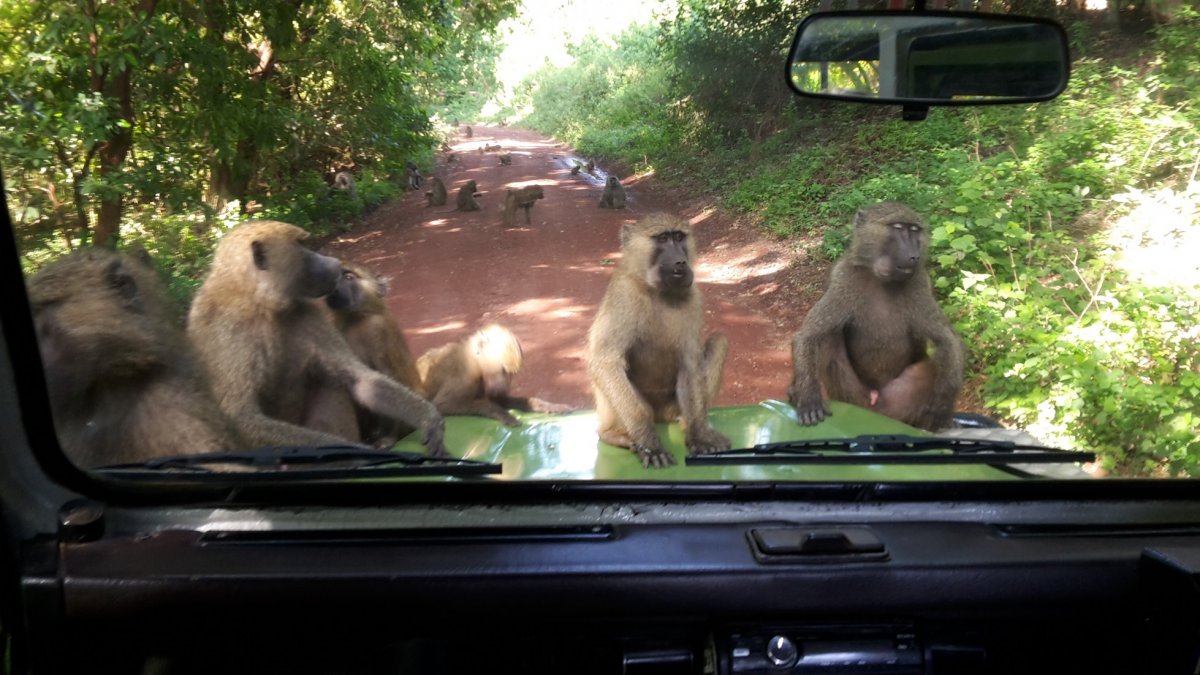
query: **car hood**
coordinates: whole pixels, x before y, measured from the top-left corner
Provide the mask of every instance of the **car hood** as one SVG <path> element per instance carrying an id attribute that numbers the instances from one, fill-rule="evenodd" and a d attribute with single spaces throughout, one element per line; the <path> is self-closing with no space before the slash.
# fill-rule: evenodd
<path id="1" fill-rule="evenodd" d="M 598 441 L 597 422 L 594 410 L 562 415 L 513 413 L 524 423 L 519 427 L 508 427 L 485 417 L 447 416 L 445 444 L 455 456 L 503 464 L 500 480 L 555 480 L 662 481 L 815 481 L 820 482 L 986 480 L 1018 480 L 1020 476 L 991 466 L 975 464 L 926 466 L 870 465 L 839 466 L 799 464 L 793 465 L 686 466 L 682 429 L 679 424 L 658 424 L 665 447 L 676 457 L 677 465 L 663 469 L 645 469 L 631 451 Z M 719 407 L 710 410 L 711 424 L 730 438 L 735 448 L 779 441 L 844 438 L 867 434 L 930 435 L 924 432 L 868 410 L 838 402 L 830 402 L 832 415 L 811 428 L 797 425 L 794 409 L 784 401 L 768 400 L 755 405 Z M 423 451 L 415 434 L 398 443 L 396 450 Z"/>

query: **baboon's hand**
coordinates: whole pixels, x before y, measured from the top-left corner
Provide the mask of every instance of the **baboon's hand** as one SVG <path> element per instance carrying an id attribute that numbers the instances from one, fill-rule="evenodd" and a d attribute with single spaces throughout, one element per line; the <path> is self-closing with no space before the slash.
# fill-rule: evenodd
<path id="1" fill-rule="evenodd" d="M 428 418 L 422 426 L 422 442 L 431 457 L 449 457 L 450 455 L 445 447 L 443 443 L 444 435 L 444 420 L 439 414 L 434 417 Z"/>
<path id="2" fill-rule="evenodd" d="M 514 427 L 521 426 L 522 423 L 508 411 L 501 411 L 496 415 L 496 419 L 507 426 Z"/>
<path id="3" fill-rule="evenodd" d="M 831 412 L 826 402 L 821 399 L 819 395 L 815 398 L 801 395 L 794 385 L 789 390 L 789 401 L 796 410 L 798 424 L 806 426 L 812 426 L 822 421 L 825 417 L 830 416 Z"/>
<path id="4" fill-rule="evenodd" d="M 731 442 L 725 435 L 706 425 L 688 436 L 684 443 L 692 454 L 705 454 L 724 451 L 731 449 Z"/>
<path id="5" fill-rule="evenodd" d="M 644 468 L 664 468 L 676 464 L 676 461 L 672 454 L 667 451 L 660 445 L 656 443 L 654 446 L 650 446 L 634 443 L 630 448 L 640 459 Z"/>

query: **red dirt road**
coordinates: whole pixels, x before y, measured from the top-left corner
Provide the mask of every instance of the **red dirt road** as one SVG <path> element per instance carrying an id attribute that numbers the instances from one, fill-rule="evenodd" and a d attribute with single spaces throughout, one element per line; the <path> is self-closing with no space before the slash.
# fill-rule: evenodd
<path id="1" fill-rule="evenodd" d="M 473 138 L 459 137 L 453 147 L 460 160 L 437 168 L 451 194 L 447 207 L 426 207 L 423 192 L 412 192 L 376 211 L 349 232 L 327 243 L 322 252 L 363 263 L 390 280 L 389 308 L 397 316 L 414 355 L 462 338 L 488 321 L 509 327 L 522 341 L 526 368 L 514 379 L 514 393 L 586 408 L 592 407 L 586 370 L 586 334 L 619 255 L 618 228 L 653 211 L 667 211 L 691 220 L 699 248 L 697 280 L 705 298 L 706 332 L 721 331 L 729 337 L 730 349 L 718 405 L 753 403 L 768 398 L 783 398 L 790 379 L 790 336 L 823 286 L 823 277 L 815 283 L 796 283 L 797 262 L 805 256 L 763 236 L 749 226 L 732 223 L 710 208 L 683 205 L 653 185 L 653 179 L 620 177 L 628 192 L 628 207 L 624 211 L 597 208 L 607 172 L 597 166 L 594 176 L 570 175 L 571 151 L 534 133 L 518 129 L 475 127 Z M 500 222 L 505 186 L 544 185 L 545 197 L 531 210 L 532 224 L 506 228 Z M 471 178 L 478 182 L 482 212 L 454 211 L 456 189 Z M 512 166 L 501 166 L 496 153 L 479 154 L 483 144 L 498 144 L 513 156 Z M 810 279 L 824 270 L 811 269 L 801 275 Z"/>

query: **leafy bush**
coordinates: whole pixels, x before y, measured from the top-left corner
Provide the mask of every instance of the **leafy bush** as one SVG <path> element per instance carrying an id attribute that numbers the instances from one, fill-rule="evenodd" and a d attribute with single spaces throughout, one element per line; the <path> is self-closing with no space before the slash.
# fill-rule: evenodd
<path id="1" fill-rule="evenodd" d="M 903 200 L 930 218 L 930 272 L 945 309 L 969 345 L 971 379 L 990 411 L 1050 442 L 1098 451 L 1103 468 L 1125 475 L 1200 474 L 1200 333 L 1200 280 L 1166 287 L 1161 280 L 1136 278 L 1119 264 L 1120 253 L 1108 240 L 1122 218 L 1148 208 L 1157 187 L 1196 185 L 1200 122 L 1193 102 L 1200 93 L 1200 72 L 1186 55 L 1200 51 L 1200 15 L 1189 9 L 1156 30 L 1144 53 L 1113 57 L 1110 40 L 1085 20 L 1068 26 L 1078 43 L 1098 49 L 1077 59 L 1067 93 L 1046 105 L 934 110 L 921 124 L 899 121 L 893 110 L 792 102 L 774 134 L 758 139 L 746 121 L 772 108 L 769 98 L 749 106 L 734 81 L 747 78 L 743 57 L 770 52 L 769 30 L 742 30 L 737 21 L 770 10 L 745 2 L 735 12 L 710 12 L 686 2 L 675 20 L 658 29 L 659 51 L 647 51 L 652 36 L 644 30 L 622 39 L 643 49 L 636 61 L 642 77 L 622 77 L 635 63 L 620 51 L 582 49 L 570 68 L 540 73 L 530 120 L 585 150 L 654 167 L 660 178 L 717 194 L 726 208 L 757 218 L 764 230 L 778 236 L 821 235 L 823 254 L 831 261 L 844 251 L 854 210 L 884 198 Z M 1177 222 L 1173 247 L 1185 247 L 1178 233 L 1196 229 L 1200 188 L 1173 191 Z M 1146 212 L 1138 222 L 1162 222 L 1163 215 Z M 1129 239 L 1144 247 L 1150 238 L 1140 232 Z"/>

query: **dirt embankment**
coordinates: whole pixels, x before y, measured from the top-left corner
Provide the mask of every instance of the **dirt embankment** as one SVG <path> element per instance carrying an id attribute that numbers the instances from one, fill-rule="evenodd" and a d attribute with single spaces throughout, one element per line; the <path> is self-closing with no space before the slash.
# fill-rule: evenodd
<path id="1" fill-rule="evenodd" d="M 597 205 L 607 174 L 598 166 L 593 175 L 569 173 L 575 157 L 568 149 L 534 133 L 518 129 L 475 127 L 473 138 L 459 137 L 453 148 L 459 160 L 437 167 L 451 194 L 447 207 L 427 207 L 423 192 L 412 192 L 376 211 L 349 232 L 327 243 L 323 252 L 361 262 L 390 280 L 389 308 L 397 316 L 415 355 L 463 337 L 488 321 L 507 325 L 521 340 L 526 358 L 525 370 L 514 380 L 515 393 L 583 407 L 591 407 L 585 360 L 586 334 L 619 255 L 618 228 L 653 211 L 666 211 L 688 218 L 697 234 L 700 256 L 696 275 L 706 303 L 706 332 L 723 331 L 731 343 L 718 405 L 751 403 L 768 398 L 784 398 L 791 372 L 790 337 L 823 288 L 826 269 L 786 243 L 765 238 L 751 226 L 735 222 L 706 204 L 684 203 L 668 191 L 657 188 L 652 177 L 620 177 L 628 192 L 627 210 L 600 209 Z M 500 221 L 505 187 L 542 184 L 545 196 L 532 210 L 532 222 L 507 229 Z M 477 181 L 482 212 L 454 211 L 456 189 L 470 179 Z M 510 166 L 501 165 L 496 152 L 480 153 L 485 144 L 499 145 L 514 158 Z"/>

